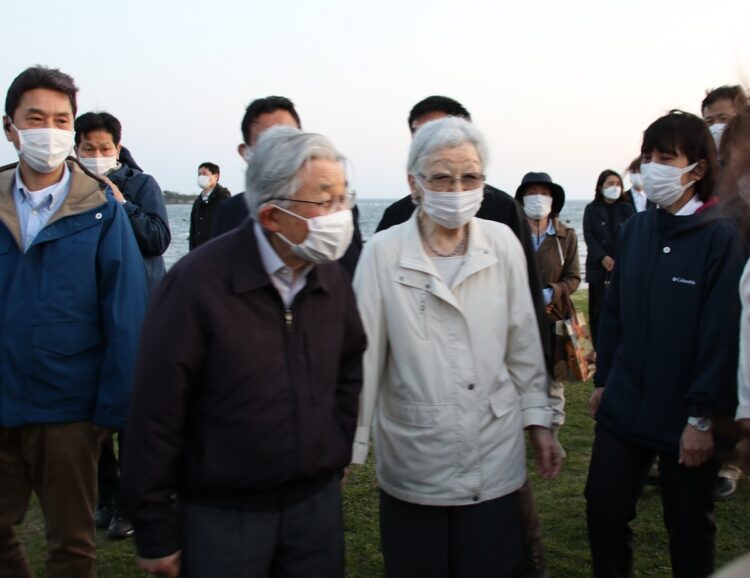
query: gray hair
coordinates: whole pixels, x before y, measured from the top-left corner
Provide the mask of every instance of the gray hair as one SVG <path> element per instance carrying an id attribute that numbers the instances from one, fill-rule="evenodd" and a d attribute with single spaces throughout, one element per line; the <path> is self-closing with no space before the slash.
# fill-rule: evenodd
<path id="1" fill-rule="evenodd" d="M 483 135 L 471 122 L 459 117 L 448 116 L 426 123 L 419 128 L 414 135 L 409 152 L 407 168 L 407 173 L 416 176 L 422 172 L 424 164 L 431 155 L 438 150 L 446 148 L 453 148 L 466 143 L 472 144 L 477 150 L 483 171 L 488 161 L 488 147 Z"/>
<path id="2" fill-rule="evenodd" d="M 328 138 L 319 134 L 303 132 L 295 128 L 284 126 L 275 126 L 263 132 L 256 146 L 252 159 L 247 168 L 245 198 L 251 215 L 256 218 L 261 207 L 275 199 L 289 199 L 296 193 L 299 187 L 298 173 L 300 169 L 313 159 L 323 158 L 341 162 L 344 167 L 344 158 L 337 150 Z"/>

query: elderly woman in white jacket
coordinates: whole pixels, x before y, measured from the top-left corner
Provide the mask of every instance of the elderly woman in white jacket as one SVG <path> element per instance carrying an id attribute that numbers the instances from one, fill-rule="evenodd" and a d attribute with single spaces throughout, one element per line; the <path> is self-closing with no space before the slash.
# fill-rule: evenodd
<path id="1" fill-rule="evenodd" d="M 560 470 L 560 458 L 549 432 L 551 413 L 541 341 L 528 288 L 526 263 L 520 243 L 508 226 L 474 217 L 482 201 L 487 145 L 476 127 L 463 119 L 448 117 L 425 124 L 414 136 L 409 154 L 408 180 L 417 209 L 409 221 L 375 235 L 364 249 L 353 283 L 368 340 L 353 463 L 363 463 L 367 457 L 372 422 L 381 495 L 380 508 L 381 537 L 387 577 L 511 576 L 521 554 L 521 521 L 516 492 L 526 480 L 523 428 L 529 429 L 541 477 L 551 480 Z"/>

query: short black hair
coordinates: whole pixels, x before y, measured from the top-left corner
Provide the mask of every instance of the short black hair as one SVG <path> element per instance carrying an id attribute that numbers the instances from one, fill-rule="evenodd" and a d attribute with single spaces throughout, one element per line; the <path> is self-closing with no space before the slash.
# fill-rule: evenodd
<path id="1" fill-rule="evenodd" d="M 106 112 L 89 112 L 77 117 L 74 124 L 75 134 L 75 143 L 77 147 L 80 143 L 81 139 L 91 132 L 99 130 L 105 131 L 111 135 L 115 145 L 119 145 L 121 140 L 121 135 L 122 129 L 120 121 L 112 115 Z"/>
<path id="2" fill-rule="evenodd" d="M 12 120 L 14 114 L 20 103 L 23 94 L 31 90 L 42 88 L 64 93 L 70 101 L 73 115 L 77 112 L 76 96 L 78 89 L 75 85 L 73 78 L 57 69 L 53 69 L 42 66 L 34 66 L 26 69 L 15 78 L 11 84 L 6 95 L 5 108 L 5 114 Z"/>
<path id="3" fill-rule="evenodd" d="M 427 114 L 435 112 L 441 112 L 449 116 L 455 116 L 471 121 L 471 116 L 467 109 L 457 101 L 445 96 L 434 95 L 426 98 L 414 105 L 409 114 L 408 120 L 409 130 L 414 133 L 413 123 L 415 120 Z"/>
<path id="4" fill-rule="evenodd" d="M 632 173 L 640 173 L 640 166 L 643 158 L 639 155 L 632 160 L 628 166 L 627 172 Z"/>
<path id="5" fill-rule="evenodd" d="M 248 105 L 241 123 L 241 130 L 244 143 L 250 146 L 250 140 L 251 126 L 257 117 L 263 114 L 268 114 L 280 110 L 285 110 L 293 117 L 297 125 L 301 130 L 301 122 L 293 103 L 290 99 L 282 96 L 270 96 L 254 100 Z"/>
<path id="6" fill-rule="evenodd" d="M 717 172 L 715 143 L 704 120 L 692 114 L 678 110 L 672 110 L 666 115 L 658 119 L 649 126 L 644 133 L 641 151 L 642 155 L 658 151 L 662 153 L 675 155 L 679 153 L 686 155 L 689 165 L 704 160 L 706 164 L 705 171 L 702 179 L 695 183 L 694 190 L 701 201 L 706 202 L 712 195 Z"/>
<path id="7" fill-rule="evenodd" d="M 604 202 L 604 197 L 602 192 L 602 188 L 606 180 L 611 176 L 616 176 L 620 182 L 621 191 L 621 196 L 614 202 L 621 202 L 624 198 L 622 195 L 624 189 L 623 182 L 621 175 L 617 172 L 610 169 L 606 169 L 599 174 L 596 185 L 594 201 L 600 201 Z"/>
<path id="8" fill-rule="evenodd" d="M 217 164 L 210 162 L 204 162 L 199 165 L 198 169 L 204 168 L 208 170 L 211 174 L 215 175 L 219 175 L 220 173 L 220 168 Z"/>
<path id="9" fill-rule="evenodd" d="M 747 97 L 742 86 L 738 85 L 725 85 L 714 89 L 707 90 L 706 95 L 701 104 L 701 113 L 707 107 L 712 105 L 718 101 L 723 100 L 730 100 L 739 111 L 747 102 Z"/>

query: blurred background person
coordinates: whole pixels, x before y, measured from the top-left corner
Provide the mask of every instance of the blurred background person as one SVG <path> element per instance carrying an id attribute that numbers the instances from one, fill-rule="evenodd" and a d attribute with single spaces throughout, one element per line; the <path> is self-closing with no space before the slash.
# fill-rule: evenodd
<path id="1" fill-rule="evenodd" d="M 385 572 L 387 577 L 442 576 L 477 577 L 515 575 L 522 558 L 521 515 L 518 491 L 527 479 L 523 430 L 528 428 L 541 477 L 551 479 L 559 473 L 561 459 L 549 429 L 551 422 L 547 375 L 521 244 L 508 226 L 474 217 L 482 203 L 487 146 L 481 133 L 467 120 L 452 117 L 425 123 L 414 135 L 408 159 L 408 181 L 417 209 L 407 221 L 375 235 L 366 245 L 353 282 L 368 341 L 353 463 L 365 463 L 373 418 L 377 473 L 380 484 L 380 523 Z"/>
<path id="2" fill-rule="evenodd" d="M 532 239 L 536 252 L 548 324 L 546 328 L 552 347 L 553 378 L 550 388 L 550 400 L 553 411 L 552 426 L 553 435 L 557 438 L 560 426 L 564 424 L 565 412 L 564 382 L 568 376 L 567 354 L 564 337 L 555 334 L 556 321 L 565 319 L 568 312 L 567 301 L 580 285 L 581 278 L 576 233 L 558 218 L 565 202 L 564 189 L 553 181 L 546 172 L 529 172 L 524 176 L 515 196 L 523 210 L 531 230 Z"/>
<path id="3" fill-rule="evenodd" d="M 643 187 L 643 179 L 640 170 L 641 158 L 639 154 L 630 164 L 627 170 L 631 184 L 631 188 L 626 191 L 625 195 L 635 212 L 640 212 L 654 207 L 653 203 L 649 201 Z"/>
<path id="4" fill-rule="evenodd" d="M 230 191 L 219 184 L 220 172 L 219 166 L 210 162 L 204 162 L 199 165 L 197 183 L 201 191 L 193 204 L 190 218 L 189 247 L 191 251 L 211 238 L 214 219 L 218 206 L 231 197 Z"/>
<path id="5" fill-rule="evenodd" d="M 701 109 L 704 120 L 708 126 L 717 149 L 719 148 L 722 135 L 728 123 L 747 103 L 747 97 L 743 88 L 739 85 L 725 85 L 718 88 L 707 91 L 706 95 L 701 104 Z"/>
<path id="6" fill-rule="evenodd" d="M 588 301 L 589 305 L 590 328 L 595 349 L 598 349 L 597 341 L 600 310 L 608 283 L 615 265 L 618 232 L 627 219 L 634 214 L 634 210 L 623 193 L 623 181 L 619 174 L 612 170 L 603 170 L 597 180 L 594 200 L 585 207 L 583 221 L 583 229 L 585 242 L 587 247 L 586 270 L 586 277 L 589 287 Z"/>

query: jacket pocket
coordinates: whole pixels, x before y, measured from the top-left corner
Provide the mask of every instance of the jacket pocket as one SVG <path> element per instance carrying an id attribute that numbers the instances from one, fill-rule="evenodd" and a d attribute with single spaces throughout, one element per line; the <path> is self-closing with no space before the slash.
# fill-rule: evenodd
<path id="1" fill-rule="evenodd" d="M 520 409 L 520 399 L 510 378 L 501 380 L 500 389 L 489 396 L 489 402 L 493 415 L 497 418 L 503 417 L 514 409 Z"/>
<path id="2" fill-rule="evenodd" d="M 420 404 L 401 402 L 390 396 L 384 395 L 382 399 L 384 404 L 383 408 L 385 414 L 388 419 L 404 425 L 422 428 L 433 428 L 437 422 L 437 416 L 440 408 L 433 405 Z"/>
<path id="3" fill-rule="evenodd" d="M 93 324 L 65 324 L 61 325 L 35 326 L 33 330 L 32 342 L 35 347 L 62 355 L 69 356 L 79 353 L 95 346 L 100 342 L 101 338 L 98 326 Z"/>

